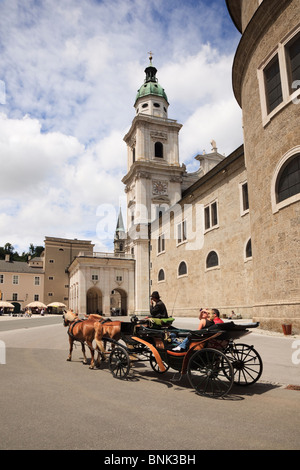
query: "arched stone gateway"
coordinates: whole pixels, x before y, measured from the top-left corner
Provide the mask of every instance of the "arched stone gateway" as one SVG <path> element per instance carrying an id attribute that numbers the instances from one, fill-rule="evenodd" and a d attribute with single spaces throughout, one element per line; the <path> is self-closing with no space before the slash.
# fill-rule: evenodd
<path id="1" fill-rule="evenodd" d="M 120 288 L 117 288 L 113 290 L 112 289 L 110 299 L 111 313 L 114 314 L 125 316 L 127 315 L 127 294 L 124 290 Z"/>
<path id="2" fill-rule="evenodd" d="M 101 314 L 102 312 L 102 292 L 96 287 L 91 287 L 87 292 L 87 296 L 86 301 L 87 309 L 86 307 L 87 314 L 97 314 L 95 313 Z"/>

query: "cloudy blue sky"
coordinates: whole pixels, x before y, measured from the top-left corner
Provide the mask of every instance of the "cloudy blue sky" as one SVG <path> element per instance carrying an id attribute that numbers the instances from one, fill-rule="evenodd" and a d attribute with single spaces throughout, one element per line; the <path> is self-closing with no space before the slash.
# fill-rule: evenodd
<path id="1" fill-rule="evenodd" d="M 43 245 L 45 236 L 52 236 L 93 240 L 97 251 L 110 250 L 119 205 L 124 203 L 124 186 L 121 180 L 126 172 L 127 152 L 123 137 L 129 129 L 134 115 L 133 106 L 137 90 L 144 81 L 144 70 L 148 63 L 148 51 L 153 51 L 153 64 L 158 69 L 157 78 L 166 91 L 170 103 L 169 118 L 178 120 L 183 126 L 180 135 L 180 160 L 191 171 L 196 170 L 194 156 L 210 149 L 210 140 L 215 139 L 220 153 L 227 155 L 242 143 L 241 111 L 234 99 L 231 83 L 232 61 L 240 36 L 231 21 L 224 0 L 107 0 L 0 0 L 0 162 L 0 247 L 9 241 L 19 252 L 27 251 L 29 244 Z M 110 211 L 110 224 L 106 223 L 106 212 Z"/>

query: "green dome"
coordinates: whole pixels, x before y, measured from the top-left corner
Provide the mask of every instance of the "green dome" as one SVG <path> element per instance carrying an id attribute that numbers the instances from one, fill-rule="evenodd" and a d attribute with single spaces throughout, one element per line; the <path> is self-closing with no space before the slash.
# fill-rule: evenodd
<path id="1" fill-rule="evenodd" d="M 154 95 L 162 97 L 168 102 L 167 96 L 164 90 L 158 82 L 156 76 L 157 69 L 151 65 L 145 69 L 146 77 L 144 84 L 140 87 L 137 93 L 135 103 L 140 98 L 149 95 Z"/>

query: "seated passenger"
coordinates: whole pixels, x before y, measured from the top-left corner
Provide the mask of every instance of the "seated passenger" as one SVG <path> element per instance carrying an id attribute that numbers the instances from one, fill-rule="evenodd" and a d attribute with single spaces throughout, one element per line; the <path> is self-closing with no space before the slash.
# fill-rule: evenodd
<path id="1" fill-rule="evenodd" d="M 222 319 L 220 317 L 220 313 L 218 309 L 213 308 L 212 311 L 213 311 L 215 315 L 213 319 L 214 323 L 217 324 L 224 323 Z"/>
<path id="2" fill-rule="evenodd" d="M 214 321 L 213 320 L 216 316 L 212 309 L 200 309 L 199 319 L 200 321 L 198 328 L 198 330 L 200 330 L 204 328 L 209 328 L 209 327 L 214 325 Z M 180 344 L 176 347 L 171 350 L 173 351 L 183 351 L 187 349 L 189 345 L 190 341 L 188 337 L 183 340 L 181 344 Z"/>

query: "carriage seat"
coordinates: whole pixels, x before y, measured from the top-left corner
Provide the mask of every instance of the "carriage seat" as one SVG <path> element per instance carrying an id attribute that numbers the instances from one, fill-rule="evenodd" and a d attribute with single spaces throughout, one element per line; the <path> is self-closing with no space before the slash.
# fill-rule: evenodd
<path id="1" fill-rule="evenodd" d="M 175 319 L 176 318 L 171 317 L 165 318 L 157 318 L 151 317 L 147 319 L 149 320 L 150 328 L 154 328 L 167 327 L 171 326 Z"/>

